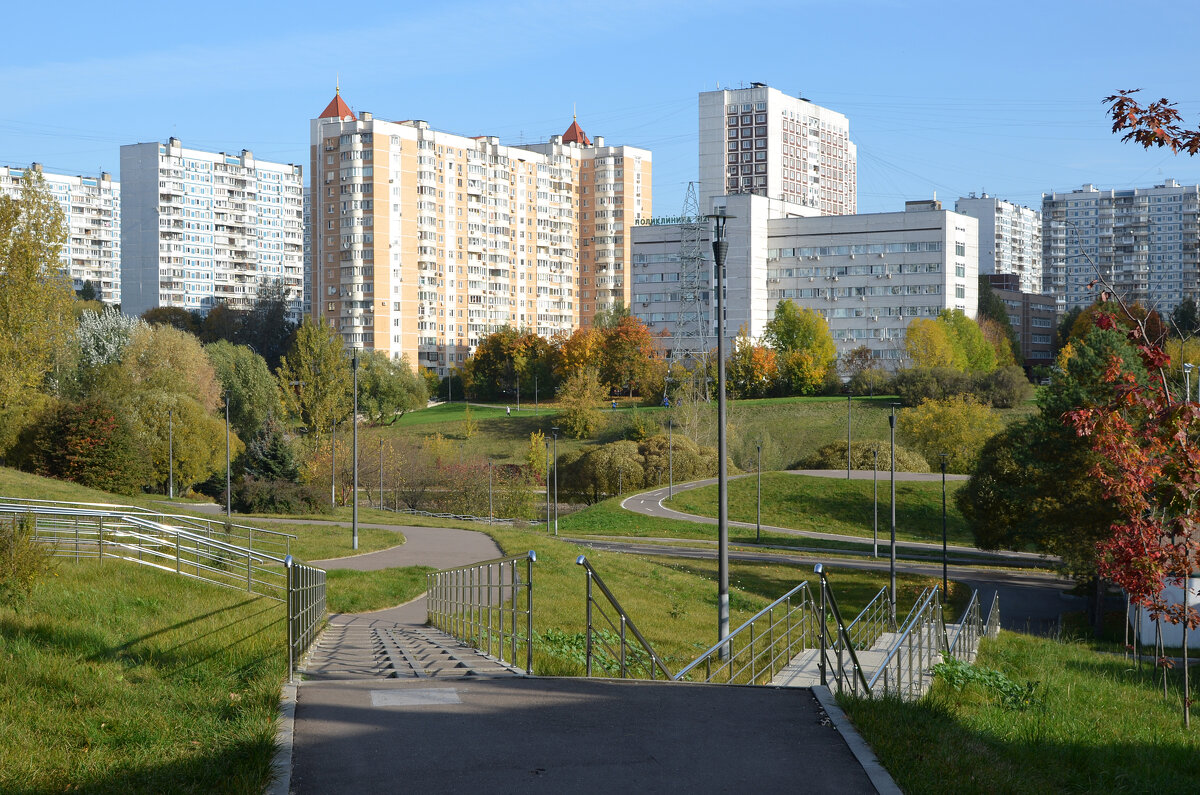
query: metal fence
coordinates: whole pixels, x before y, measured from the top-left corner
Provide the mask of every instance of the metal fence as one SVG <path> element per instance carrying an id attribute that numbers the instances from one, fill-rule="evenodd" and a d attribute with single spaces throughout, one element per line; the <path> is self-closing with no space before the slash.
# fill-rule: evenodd
<path id="1" fill-rule="evenodd" d="M 537 554 L 532 550 L 524 555 L 500 558 L 434 572 L 427 576 L 427 615 L 431 625 L 491 656 L 515 666 L 519 655 L 523 650 L 525 673 L 533 674 L 533 630 L 533 566 Z"/>
<path id="2" fill-rule="evenodd" d="M 317 637 L 327 618 L 326 589 L 326 571 L 297 562 L 289 555 L 284 561 L 286 577 L 287 633 L 289 672 L 289 682 L 293 677 L 298 663 Z"/>
<path id="3" fill-rule="evenodd" d="M 293 535 L 191 517 L 174 516 L 131 506 L 0 498 L 0 519 L 33 522 L 33 541 L 51 546 L 56 557 L 128 561 L 225 587 L 235 588 L 285 603 L 288 640 L 289 678 L 297 662 L 315 639 L 326 618 L 325 571 L 295 561 L 288 553 Z"/>
<path id="4" fill-rule="evenodd" d="M 586 676 L 591 677 L 595 666 L 599 664 L 608 675 L 616 675 L 622 678 L 644 678 L 657 679 L 659 674 L 669 680 L 675 678 L 660 657 L 638 629 L 614 595 L 584 555 L 578 555 L 576 563 L 584 568 L 586 576 L 586 645 L 585 658 Z M 598 588 L 602 600 L 595 597 Z"/>
<path id="5" fill-rule="evenodd" d="M 673 679 L 746 684 L 766 684 L 799 653 L 819 647 L 821 634 L 818 607 L 807 580 L 795 587 L 747 620 L 727 637 L 708 649 L 676 674 Z"/>

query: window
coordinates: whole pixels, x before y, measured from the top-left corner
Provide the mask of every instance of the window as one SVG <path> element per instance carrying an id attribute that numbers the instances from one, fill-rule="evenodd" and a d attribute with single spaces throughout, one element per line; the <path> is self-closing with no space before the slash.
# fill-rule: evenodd
<path id="1" fill-rule="evenodd" d="M 956 264 L 955 269 L 955 273 L 956 277 L 961 278 L 965 278 L 965 265 L 961 264 Z"/>
<path id="2" fill-rule="evenodd" d="M 955 285 L 955 298 L 965 298 L 965 286 L 961 285 Z"/>
<path id="3" fill-rule="evenodd" d="M 961 242 L 955 242 L 955 254 L 958 256 L 965 256 L 965 243 Z"/>

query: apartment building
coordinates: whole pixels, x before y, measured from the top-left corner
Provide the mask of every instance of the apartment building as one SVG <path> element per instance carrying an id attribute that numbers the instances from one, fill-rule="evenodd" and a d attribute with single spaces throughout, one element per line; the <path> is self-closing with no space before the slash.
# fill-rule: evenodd
<path id="1" fill-rule="evenodd" d="M 973 192 L 967 197 L 959 198 L 955 204 L 955 212 L 975 218 L 979 223 L 979 272 L 984 275 L 998 275 L 1011 274 L 1018 276 L 1019 290 L 1028 293 L 1040 293 L 1042 289 L 1042 233 L 1041 212 L 984 194 L 978 197 Z"/>
<path id="2" fill-rule="evenodd" d="M 121 304 L 120 244 L 121 234 L 120 185 L 106 172 L 101 172 L 98 177 L 76 176 L 48 172 L 35 162 L 31 167 L 41 173 L 49 190 L 62 207 L 68 234 L 60 253 L 63 269 L 71 277 L 75 290 L 81 289 L 86 281 L 91 283 L 99 299 L 110 305 Z M 17 197 L 26 169 L 0 166 L 0 194 Z"/>
<path id="3" fill-rule="evenodd" d="M 176 307 L 206 313 L 219 302 L 236 309 L 248 309 L 257 298 L 259 289 L 273 283 L 281 285 L 289 298 L 289 316 L 299 320 L 304 289 L 303 258 L 303 175 L 301 166 L 257 160 L 248 149 L 235 155 L 184 148 L 178 137 L 165 141 L 121 146 L 122 216 L 121 262 L 124 312 L 135 315 L 156 307 Z"/>
<path id="4" fill-rule="evenodd" d="M 703 92 L 699 96 L 699 207 L 707 213 L 714 198 L 726 194 L 751 193 L 813 209 L 820 215 L 856 214 L 857 164 L 855 144 L 850 140 L 848 118 L 801 97 L 792 97 L 762 83 L 752 83 L 750 87 Z"/>
<path id="5" fill-rule="evenodd" d="M 1183 186 L 1172 179 L 1150 188 L 1102 190 L 1088 183 L 1070 193 L 1043 193 L 1042 213 L 1044 278 L 1042 292 L 1055 297 L 1060 313 L 1074 307 L 1091 305 L 1102 288 L 1092 283 L 1100 274 L 1127 300 L 1136 301 L 1165 314 L 1189 296 L 1200 301 L 1200 185 Z"/>
<path id="6" fill-rule="evenodd" d="M 832 216 L 808 216 L 780 211 L 789 204 L 774 204 L 766 197 L 742 194 L 715 198 L 716 209 L 730 216 L 726 229 L 729 246 L 724 277 L 726 334 L 730 340 L 744 327 L 752 338 L 760 338 L 779 301 L 788 299 L 825 317 L 840 355 L 864 344 L 883 365 L 893 370 L 903 364 L 905 331 L 911 319 L 936 317 L 943 309 L 960 309 L 974 319 L 978 305 L 978 223 L 974 218 L 944 210 L 938 201 L 907 202 L 903 212 Z M 634 314 L 650 324 L 668 353 L 679 310 L 678 281 L 682 225 L 657 223 L 634 230 Z M 710 308 L 716 303 L 705 295 Z M 715 336 L 707 347 L 715 348 Z"/>
<path id="7" fill-rule="evenodd" d="M 347 346 L 384 351 L 441 374 L 460 367 L 480 339 L 504 324 L 529 329 L 547 337 L 572 331 L 584 319 L 617 300 L 628 301 L 629 287 L 624 275 L 629 258 L 628 228 L 650 209 L 650 152 L 629 147 L 609 147 L 599 138 L 593 143 L 576 123 L 544 144 L 508 147 L 492 136 L 469 137 L 435 130 L 422 120 L 388 121 L 352 111 L 339 93 L 311 124 L 312 314 L 338 329 Z"/>
<path id="8" fill-rule="evenodd" d="M 1010 323 L 1016 333 L 1020 346 L 1022 359 L 1027 370 L 1035 366 L 1051 366 L 1054 361 L 1057 318 L 1055 301 L 1052 297 L 1026 292 L 1022 287 L 1022 283 L 1018 274 L 994 274 L 988 276 L 988 284 L 1005 305 Z"/>

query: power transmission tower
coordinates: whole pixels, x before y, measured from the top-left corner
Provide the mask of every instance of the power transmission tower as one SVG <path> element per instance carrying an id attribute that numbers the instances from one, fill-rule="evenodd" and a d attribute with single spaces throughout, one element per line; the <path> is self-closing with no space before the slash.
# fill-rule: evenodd
<path id="1" fill-rule="evenodd" d="M 689 182 L 682 213 L 680 256 L 679 308 L 673 341 L 673 360 L 681 364 L 693 379 L 699 378 L 699 388 L 706 394 L 705 382 L 708 353 L 709 299 L 711 292 L 710 268 L 704 256 L 702 242 L 706 220 L 701 216 L 695 182 Z"/>

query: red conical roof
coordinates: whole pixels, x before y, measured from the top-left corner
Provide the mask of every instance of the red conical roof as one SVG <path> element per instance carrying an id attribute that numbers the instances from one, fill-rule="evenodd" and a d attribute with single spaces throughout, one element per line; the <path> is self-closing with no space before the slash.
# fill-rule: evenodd
<path id="1" fill-rule="evenodd" d="M 585 146 L 591 146 L 592 142 L 585 133 L 573 117 L 573 121 L 562 137 L 563 143 L 578 143 Z"/>
<path id="2" fill-rule="evenodd" d="M 333 118 L 344 120 L 355 120 L 356 118 L 354 114 L 345 102 L 340 96 L 340 88 L 335 91 L 335 96 L 321 114 L 317 117 L 318 119 Z"/>

